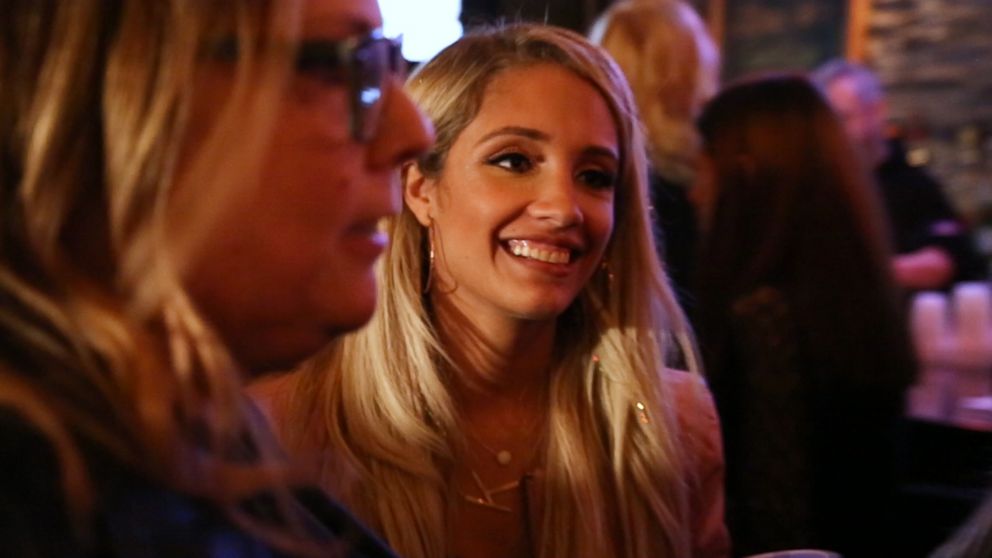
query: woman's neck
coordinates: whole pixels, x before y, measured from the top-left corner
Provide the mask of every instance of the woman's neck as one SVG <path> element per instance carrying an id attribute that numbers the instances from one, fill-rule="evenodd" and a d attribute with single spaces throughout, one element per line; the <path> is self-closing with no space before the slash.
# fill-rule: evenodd
<path id="1" fill-rule="evenodd" d="M 442 300 L 435 302 L 435 317 L 440 339 L 455 366 L 455 388 L 465 404 L 476 400 L 510 399 L 520 402 L 530 394 L 541 400 L 546 390 L 554 347 L 556 323 L 554 319 L 537 321 L 475 313 L 470 317 L 454 306 Z"/>
<path id="2" fill-rule="evenodd" d="M 539 509 L 527 503 L 532 494 L 538 494 L 527 479 L 534 479 L 543 466 L 547 438 L 549 380 L 555 342 L 555 318 L 537 321 L 516 319 L 506 314 L 454 303 L 450 298 L 436 297 L 434 301 L 435 323 L 442 343 L 453 362 L 451 392 L 459 417 L 457 438 L 461 439 L 451 473 L 451 490 L 459 496 L 452 509 L 448 545 L 455 555 L 476 556 L 505 555 L 508 548 L 513 555 L 531 555 L 531 517 L 540 517 Z"/>

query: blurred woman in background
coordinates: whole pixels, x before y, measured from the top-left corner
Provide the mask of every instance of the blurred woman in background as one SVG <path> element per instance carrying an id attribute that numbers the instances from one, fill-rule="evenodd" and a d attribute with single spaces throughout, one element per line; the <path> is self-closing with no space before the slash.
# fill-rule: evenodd
<path id="1" fill-rule="evenodd" d="M 336 549 L 371 555 L 388 552 L 336 506 L 313 491 L 300 495 L 312 509 L 306 511 L 290 496 L 297 483 L 255 426 L 239 391 L 240 375 L 298 362 L 339 333 L 363 324 L 374 308 L 376 288 L 372 267 L 385 242 L 375 223 L 399 208 L 392 177 L 400 162 L 420 153 L 432 139 L 421 116 L 399 87 L 396 45 L 376 34 L 381 21 L 375 1 L 313 0 L 298 2 L 219 1 L 29 1 L 6 2 L 0 25 L 0 193 L 4 215 L 0 223 L 0 425 L 0 554 L 7 556 L 265 556 Z"/>
<path id="2" fill-rule="evenodd" d="M 692 6 L 679 0 L 627 0 L 613 4 L 595 23 L 590 34 L 591 39 L 605 48 L 623 70 L 633 92 L 646 133 L 651 171 L 651 199 L 661 257 L 683 309 L 692 314 L 695 305 L 691 290 L 691 279 L 698 242 L 698 224 L 687 194 L 696 177 L 700 146 L 699 134 L 694 123 L 704 103 L 715 94 L 719 83 L 720 59 L 718 50 L 703 22 Z"/>
<path id="3" fill-rule="evenodd" d="M 295 455 L 312 462 L 315 475 L 405 556 L 416 558 L 443 556 L 626 557 L 725 556 L 729 548 L 722 517 L 722 460 L 718 427 L 709 394 L 697 373 L 671 370 L 665 364 L 677 347 L 694 363 L 692 341 L 655 254 L 648 212 L 645 153 L 633 101 L 620 72 L 604 52 L 572 32 L 545 26 L 520 25 L 473 34 L 450 46 L 411 77 L 408 88 L 438 129 L 438 141 L 431 152 L 405 167 L 405 209 L 388 225 L 393 242 L 381 268 L 382 303 L 368 328 L 343 340 L 296 373 L 263 382 L 255 391 Z"/>
<path id="4" fill-rule="evenodd" d="M 823 547 L 848 557 L 884 555 L 894 511 L 896 427 L 902 414 L 904 392 L 915 375 L 915 364 L 887 263 L 884 221 L 872 188 L 838 120 L 815 88 L 803 77 L 769 76 L 729 86 L 708 104 L 700 119 L 705 155 L 694 194 L 705 232 L 699 263 L 699 332 L 706 368 L 720 412 L 727 454 L 728 522 L 737 553 L 744 554 L 799 547 Z"/>

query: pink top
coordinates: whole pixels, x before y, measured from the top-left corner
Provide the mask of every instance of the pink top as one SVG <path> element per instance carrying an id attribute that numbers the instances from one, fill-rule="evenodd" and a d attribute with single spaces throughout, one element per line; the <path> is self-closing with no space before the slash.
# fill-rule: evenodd
<path id="1" fill-rule="evenodd" d="M 666 374 L 666 379 L 674 391 L 678 418 L 686 446 L 690 469 L 693 473 L 690 478 L 690 508 L 692 527 L 692 551 L 695 558 L 723 558 L 731 555 L 731 542 L 724 518 L 724 479 L 725 467 L 720 427 L 713 399 L 701 376 L 681 371 L 672 371 Z"/>

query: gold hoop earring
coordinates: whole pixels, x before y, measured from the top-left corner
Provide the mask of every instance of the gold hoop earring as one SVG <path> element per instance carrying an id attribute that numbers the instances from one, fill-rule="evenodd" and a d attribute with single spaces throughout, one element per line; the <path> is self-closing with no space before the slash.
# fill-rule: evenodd
<path id="1" fill-rule="evenodd" d="M 428 294 L 432 285 L 433 277 L 435 269 L 435 262 L 436 258 L 433 235 L 434 236 L 433 222 L 430 222 L 427 228 L 428 260 L 426 275 L 426 277 L 422 291 L 423 294 Z"/>
<path id="2" fill-rule="evenodd" d="M 596 282 L 599 292 L 600 301 L 604 309 L 610 308 L 614 298 L 613 294 L 615 289 L 615 276 L 608 260 L 605 256 L 600 262 L 599 269 L 598 278 Z"/>
<path id="3" fill-rule="evenodd" d="M 605 257 L 601 262 L 600 267 L 600 271 L 605 275 L 608 289 L 612 290 L 615 278 L 615 277 L 608 260 Z"/>

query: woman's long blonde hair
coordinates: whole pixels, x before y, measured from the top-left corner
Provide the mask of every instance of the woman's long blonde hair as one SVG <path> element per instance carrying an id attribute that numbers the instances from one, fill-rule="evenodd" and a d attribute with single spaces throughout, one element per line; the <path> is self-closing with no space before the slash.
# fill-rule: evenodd
<path id="1" fill-rule="evenodd" d="M 454 141 L 479 110 L 488 83 L 501 71 L 538 64 L 557 64 L 595 86 L 611 109 L 621 144 L 620 185 L 616 195 L 615 230 L 605 256 L 610 272 L 597 274 L 558 321 L 556 357 L 551 383 L 550 441 L 544 461 L 547 482 L 538 553 L 542 557 L 685 556 L 688 552 L 687 504 L 682 450 L 661 369 L 676 336 L 688 340 L 685 323 L 656 259 L 647 209 L 645 153 L 635 107 L 622 74 L 603 51 L 573 32 L 551 27 L 522 24 L 470 34 L 442 52 L 411 77 L 407 88 L 436 125 L 437 143 L 417 164 L 428 177 L 444 172 L 445 158 Z M 449 391 L 451 362 L 440 342 L 423 288 L 428 270 L 425 231 L 407 208 L 388 225 L 393 242 L 379 269 L 381 300 L 370 326 L 333 346 L 304 368 L 288 402 L 284 432 L 291 449 L 315 442 L 326 452 L 324 483 L 387 539 L 401 555 L 416 558 L 446 556 L 447 511 L 454 492 L 448 477 L 461 438 L 458 416 Z M 646 407 L 646 415 L 638 414 L 637 403 Z"/>
<path id="2" fill-rule="evenodd" d="M 300 10 L 297 2 L 167 0 L 76 0 L 60 2 L 17 0 L 5 3 L 0 25 L 0 194 L 3 209 L 0 232 L 0 406 L 15 413 L 47 438 L 58 457 L 71 519 L 84 540 L 100 497 L 100 479 L 92 476 L 82 447 L 95 448 L 152 482 L 216 502 L 242 524 L 250 520 L 235 509 L 244 498 L 266 488 L 288 494 L 267 445 L 255 438 L 246 450 L 245 436 L 254 429 L 239 392 L 240 381 L 232 360 L 194 308 L 181 286 L 180 276 L 219 207 L 254 184 L 252 161 L 259 161 L 289 65 L 284 46 L 296 31 Z M 236 78 L 206 140 L 191 146 L 186 142 L 188 114 L 204 58 L 218 55 L 218 40 L 234 36 L 241 47 L 233 72 Z M 277 544 L 293 539 L 270 533 Z"/>
<path id="3" fill-rule="evenodd" d="M 589 37 L 609 52 L 623 71 L 634 94 L 648 138 L 650 158 L 656 172 L 668 180 L 683 185 L 692 184 L 700 142 L 694 122 L 704 102 L 717 92 L 719 77 L 719 53 L 702 20 L 689 4 L 681 0 L 625 0 L 614 4 L 593 24 Z"/>

